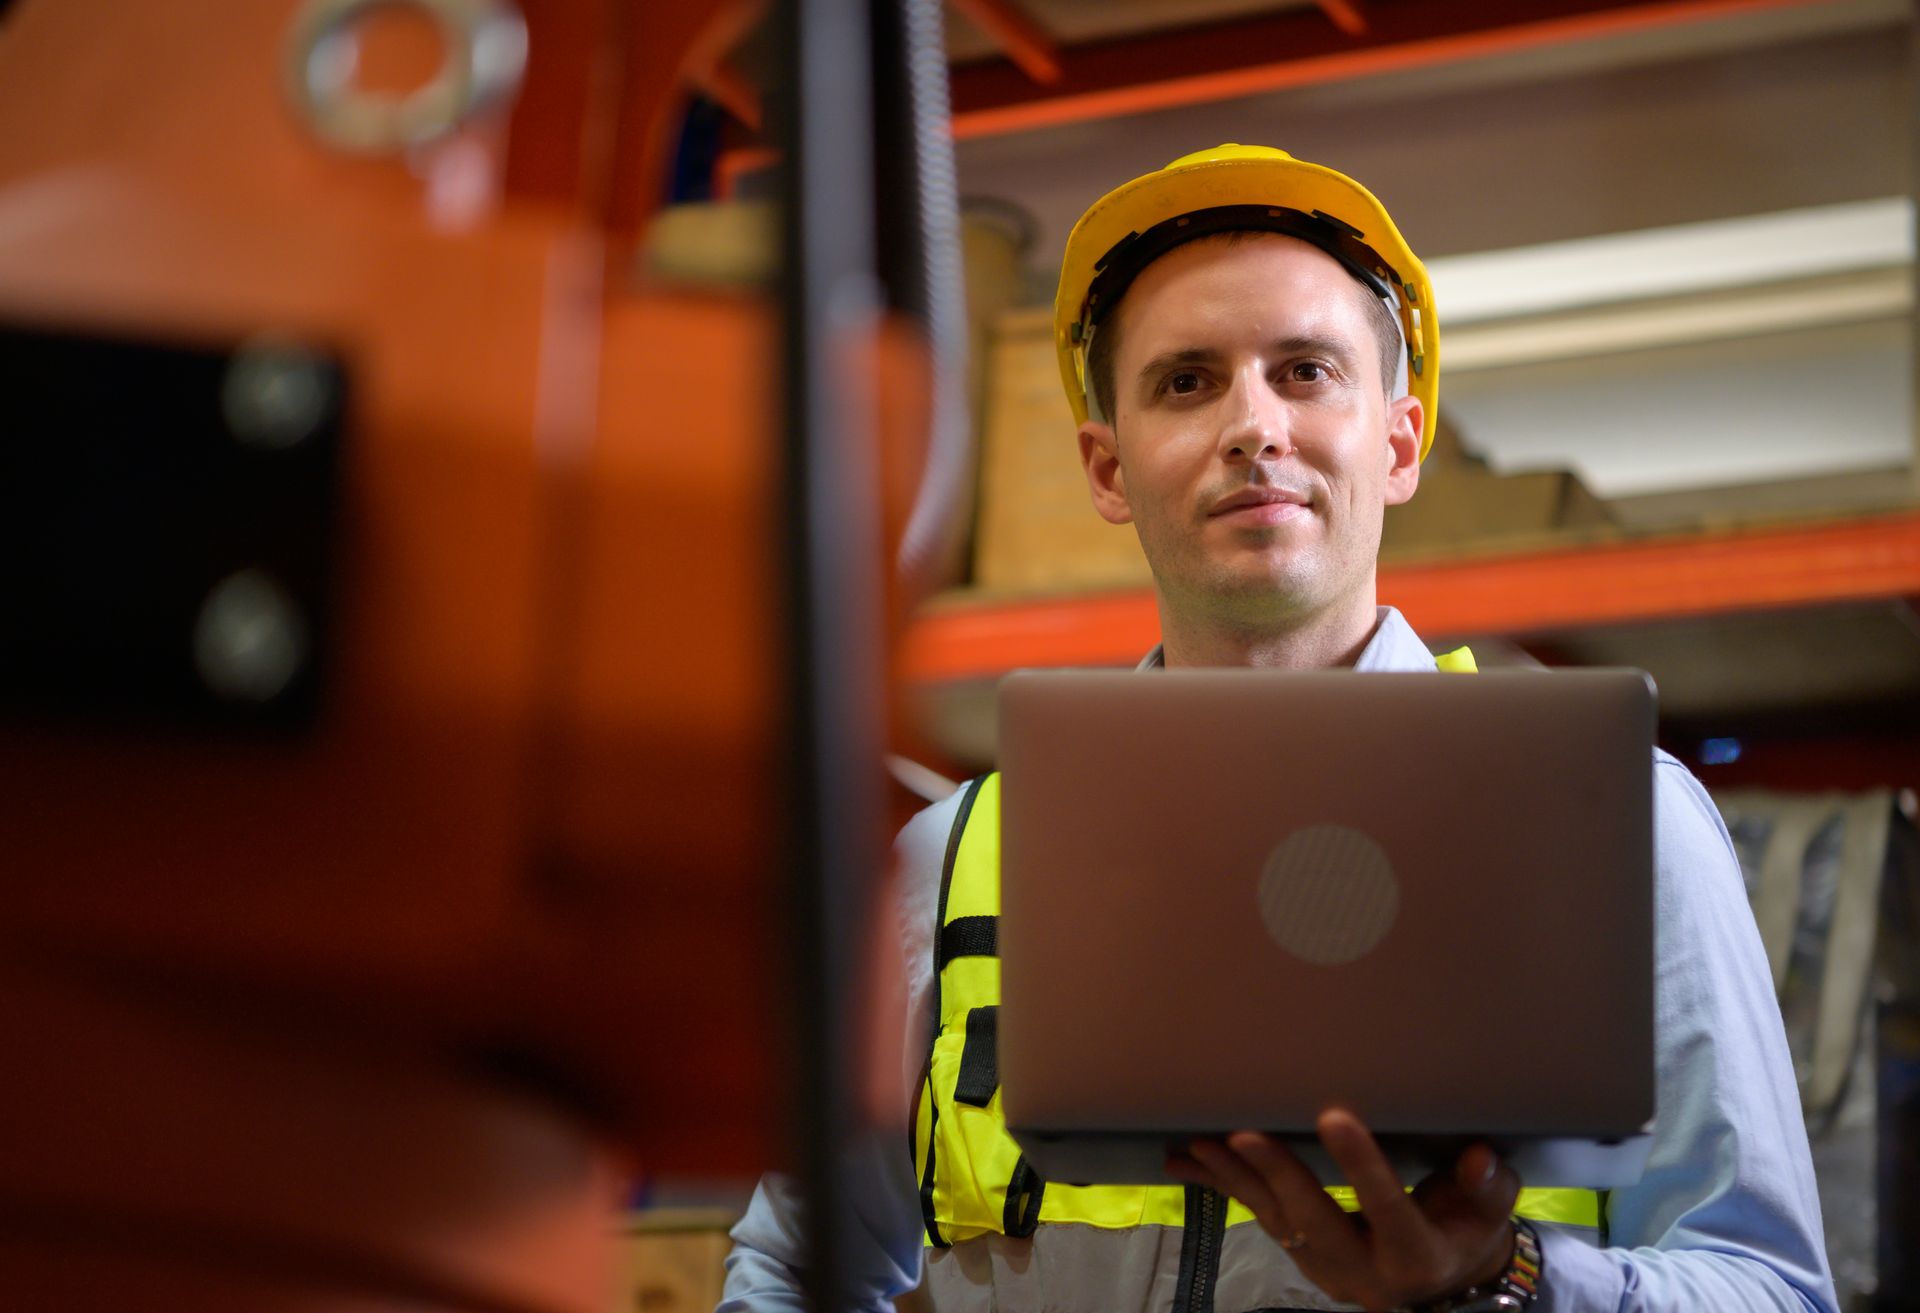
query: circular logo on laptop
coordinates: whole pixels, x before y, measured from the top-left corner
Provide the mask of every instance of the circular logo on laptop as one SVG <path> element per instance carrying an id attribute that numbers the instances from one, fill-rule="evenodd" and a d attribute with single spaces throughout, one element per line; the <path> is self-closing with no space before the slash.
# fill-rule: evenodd
<path id="1" fill-rule="evenodd" d="M 1326 824 L 1305 827 L 1284 839 L 1266 859 L 1258 886 L 1258 905 L 1268 933 L 1285 951 L 1315 965 L 1336 966 L 1354 961 L 1372 950 L 1391 928 L 1398 910 L 1398 887 L 1392 867 L 1383 849 L 1364 832 L 1343 826 Z"/>

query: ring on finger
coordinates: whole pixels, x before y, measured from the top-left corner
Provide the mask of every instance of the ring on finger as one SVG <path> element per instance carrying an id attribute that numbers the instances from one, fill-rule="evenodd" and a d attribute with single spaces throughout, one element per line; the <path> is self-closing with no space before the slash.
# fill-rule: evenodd
<path id="1" fill-rule="evenodd" d="M 1291 1252 L 1304 1248 L 1308 1242 L 1307 1234 L 1303 1231 L 1294 1231 L 1290 1235 L 1280 1238 L 1278 1242 L 1282 1249 Z"/>

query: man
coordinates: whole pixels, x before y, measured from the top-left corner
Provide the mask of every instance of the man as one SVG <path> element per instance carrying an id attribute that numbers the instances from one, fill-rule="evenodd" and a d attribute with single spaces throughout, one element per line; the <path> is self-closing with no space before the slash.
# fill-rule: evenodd
<path id="1" fill-rule="evenodd" d="M 1729 841 L 1709 798 L 1677 761 L 1655 760 L 1657 1134 L 1644 1180 L 1602 1198 L 1583 1191 L 1528 1191 L 1482 1146 L 1406 1193 L 1366 1129 L 1350 1112 L 1330 1107 L 1317 1128 L 1348 1189 L 1319 1181 L 1276 1141 L 1249 1132 L 1195 1145 L 1168 1166 L 1191 1185 L 1128 1190 L 1043 1183 L 1023 1164 L 990 1099 L 957 1091 L 952 1074 L 970 1013 L 998 1001 L 998 964 L 978 948 L 955 953 L 944 931 L 960 913 L 998 907 L 997 776 L 975 783 L 912 821 L 900 837 L 915 1024 L 936 1034 L 919 1093 L 915 1159 L 876 1145 L 855 1198 L 870 1244 L 853 1263 L 872 1307 L 911 1284 L 925 1246 L 925 1285 L 937 1309 L 1326 1309 L 1713 1311 L 1834 1309 L 1814 1186 L 1781 1024 Z M 1092 501 L 1104 519 L 1134 525 L 1152 570 L 1164 642 L 1142 665 L 1434 670 L 1437 664 L 1397 612 L 1376 604 L 1376 559 L 1384 509 L 1414 495 L 1437 397 L 1438 326 L 1425 273 L 1376 199 L 1347 177 L 1265 148 L 1229 146 L 1187 157 L 1110 193 L 1085 214 L 1069 239 L 1056 314 L 1057 340 Z M 802 1260 L 789 1190 L 769 1181 L 738 1228 L 723 1310 L 797 1307 L 792 1266 Z M 1530 1024 L 1554 1024 L 1544 1000 Z"/>

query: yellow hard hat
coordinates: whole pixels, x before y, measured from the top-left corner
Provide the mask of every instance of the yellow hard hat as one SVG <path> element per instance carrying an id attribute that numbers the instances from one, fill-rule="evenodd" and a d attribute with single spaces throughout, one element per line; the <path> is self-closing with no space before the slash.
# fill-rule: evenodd
<path id="1" fill-rule="evenodd" d="M 1397 301 L 1407 358 L 1409 392 L 1420 400 L 1426 416 L 1420 454 L 1423 460 L 1434 433 L 1439 369 L 1439 327 L 1429 277 L 1379 201 L 1365 187 L 1333 169 L 1299 160 L 1276 148 L 1228 144 L 1182 157 L 1105 195 L 1085 212 L 1069 235 L 1055 304 L 1054 331 L 1062 380 L 1077 422 L 1088 419 L 1087 347 L 1097 326 L 1145 264 L 1172 247 L 1215 230 L 1264 229 L 1302 238 L 1327 251 L 1362 282 Z"/>

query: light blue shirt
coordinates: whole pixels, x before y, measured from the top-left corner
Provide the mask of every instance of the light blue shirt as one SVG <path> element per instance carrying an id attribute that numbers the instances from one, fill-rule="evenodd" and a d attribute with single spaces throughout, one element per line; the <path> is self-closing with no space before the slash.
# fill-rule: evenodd
<path id="1" fill-rule="evenodd" d="M 1819 1204 L 1782 1022 L 1731 841 L 1711 798 L 1681 762 L 1657 751 L 1654 772 L 1657 1125 L 1644 1178 L 1609 1195 L 1605 1248 L 1548 1228 L 1541 1238 L 1546 1276 L 1537 1313 L 1746 1313 L 1750 1310 L 1838 1311 L 1823 1243 Z M 879 1313 L 919 1281 L 924 1240 L 917 1189 L 903 1134 L 896 1132 L 868 1143 L 846 1166 L 850 1209 L 846 1263 L 858 1306 Z M 899 915 L 910 992 L 904 1087 L 912 1088 L 924 1058 L 932 984 L 932 939 L 941 866 L 957 803 L 950 800 L 927 808 L 904 828 L 895 845 L 902 881 Z M 792 1182 L 769 1176 L 734 1230 L 721 1313 L 766 1313 L 804 1308 L 795 1273 L 805 1258 Z M 1355 665 L 1359 671 L 1433 671 L 1434 659 L 1397 611 L 1381 607 L 1379 627 Z M 1538 1024 L 1552 1025 L 1551 1007 L 1542 1006 Z M 1158 648 L 1141 665 L 1160 665 Z"/>

